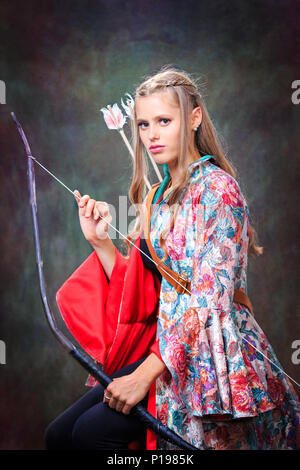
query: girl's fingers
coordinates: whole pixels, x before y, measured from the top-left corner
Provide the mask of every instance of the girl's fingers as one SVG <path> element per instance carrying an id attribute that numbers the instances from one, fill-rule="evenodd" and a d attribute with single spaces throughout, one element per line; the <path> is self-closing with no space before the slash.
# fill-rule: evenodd
<path id="1" fill-rule="evenodd" d="M 94 199 L 90 199 L 87 203 L 85 213 L 85 217 L 90 217 L 93 211 L 96 201 Z"/>
<path id="2" fill-rule="evenodd" d="M 112 219 L 109 213 L 109 206 L 106 202 L 102 201 L 95 201 L 94 199 L 90 199 L 90 196 L 88 195 L 81 196 L 80 192 L 76 189 L 73 193 L 76 198 L 79 208 L 84 210 L 79 212 L 87 218 L 92 216 L 96 220 L 106 218 L 109 220 Z M 105 227 L 107 232 L 108 227 L 109 226 Z"/>
<path id="3" fill-rule="evenodd" d="M 99 206 L 98 208 L 95 204 L 93 212 L 93 216 L 95 220 L 102 219 L 107 217 L 109 213 L 109 211 L 101 210 L 99 210 Z"/>
<path id="4" fill-rule="evenodd" d="M 88 201 L 89 201 L 90 197 L 89 195 L 84 195 L 79 202 L 79 206 L 82 207 L 84 207 Z"/>
<path id="5" fill-rule="evenodd" d="M 84 196 L 80 198 L 81 199 L 77 201 L 79 209 L 79 214 L 82 216 L 84 216 L 86 211 L 86 206 L 90 199 L 90 196 L 88 195 L 84 195 Z"/>
<path id="6" fill-rule="evenodd" d="M 108 216 L 109 212 L 109 208 L 107 203 L 105 202 L 99 201 L 95 203 L 94 214 L 96 213 L 97 217 L 95 218 L 102 217 L 100 218 L 105 218 Z"/>
<path id="7" fill-rule="evenodd" d="M 77 203 L 79 203 L 79 201 L 81 197 L 81 196 L 80 192 L 76 189 L 73 193 L 75 197 Z"/>
<path id="8" fill-rule="evenodd" d="M 90 196 L 89 195 L 85 195 L 81 197 L 81 195 L 79 191 L 78 190 L 74 190 L 73 194 L 76 196 L 76 200 L 79 206 L 79 207 L 83 207 L 90 198 Z"/>
<path id="9" fill-rule="evenodd" d="M 96 219 L 100 218 L 99 213 L 97 209 L 96 203 L 93 210 L 93 214 L 94 220 L 98 220 Z"/>

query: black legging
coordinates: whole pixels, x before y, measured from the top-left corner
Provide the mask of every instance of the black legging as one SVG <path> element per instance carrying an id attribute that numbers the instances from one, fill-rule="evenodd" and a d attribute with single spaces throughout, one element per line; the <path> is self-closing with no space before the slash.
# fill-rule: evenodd
<path id="1" fill-rule="evenodd" d="M 101 385 L 96 385 L 48 425 L 45 434 L 46 450 L 101 450 L 128 449 L 128 444 L 138 438 L 146 438 L 146 428 L 137 418 L 131 415 L 126 415 L 111 408 L 108 404 L 103 402 L 104 387 Z M 127 375 L 134 371 L 147 357 L 145 357 L 129 365 L 110 375 L 111 378 Z M 145 407 L 147 407 L 149 391 L 141 403 Z"/>

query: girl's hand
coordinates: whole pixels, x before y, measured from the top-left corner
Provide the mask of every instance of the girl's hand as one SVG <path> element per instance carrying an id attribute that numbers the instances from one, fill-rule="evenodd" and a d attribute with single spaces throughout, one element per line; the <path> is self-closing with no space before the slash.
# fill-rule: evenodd
<path id="1" fill-rule="evenodd" d="M 79 211 L 79 218 L 82 231 L 87 241 L 93 245 L 99 243 L 99 241 L 104 240 L 108 237 L 108 230 L 109 224 L 104 220 L 106 220 L 110 223 L 112 219 L 109 210 L 109 205 L 105 202 L 92 200 L 89 195 L 84 195 L 82 198 L 78 190 L 74 191 L 75 198 L 77 202 Z"/>
<path id="2" fill-rule="evenodd" d="M 149 389 L 151 384 L 150 385 L 145 381 L 133 372 L 131 374 L 117 378 L 114 378 L 104 391 L 104 395 L 111 397 L 109 400 L 103 397 L 103 402 L 107 403 L 109 407 L 121 412 L 127 416 L 130 412 L 131 408 L 141 401 L 146 395 Z"/>

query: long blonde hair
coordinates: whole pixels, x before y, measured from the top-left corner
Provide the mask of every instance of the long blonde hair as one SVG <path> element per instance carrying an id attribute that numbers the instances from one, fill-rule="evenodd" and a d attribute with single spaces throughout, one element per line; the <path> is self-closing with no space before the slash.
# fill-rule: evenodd
<path id="1" fill-rule="evenodd" d="M 169 90 L 180 108 L 181 127 L 180 132 L 180 149 L 178 157 L 178 170 L 179 177 L 170 194 L 168 204 L 173 207 L 178 205 L 179 198 L 187 188 L 189 179 L 187 155 L 189 147 L 188 137 L 189 133 L 188 123 L 190 114 L 195 107 L 200 107 L 202 112 L 202 121 L 195 134 L 195 144 L 201 156 L 209 154 L 217 157 L 219 167 L 235 178 L 237 173 L 235 168 L 225 155 L 213 124 L 207 111 L 206 106 L 198 89 L 197 82 L 186 72 L 168 65 L 163 67 L 155 74 L 147 77 L 136 89 L 134 99 L 148 96 L 154 93 Z M 133 230 L 127 234 L 127 238 L 132 241 L 141 233 L 145 213 L 141 209 L 143 205 L 143 201 L 147 193 L 143 175 L 148 175 L 149 170 L 144 148 L 140 138 L 136 115 L 136 105 L 134 107 L 131 125 L 134 154 L 133 175 L 128 195 L 131 202 L 136 209 L 137 215 L 135 226 Z M 248 254 L 259 255 L 263 253 L 263 247 L 256 245 L 257 234 L 255 230 L 249 223 L 249 237 Z M 160 245 L 165 253 L 164 261 L 167 255 L 164 238 L 167 231 L 171 231 L 174 225 L 177 211 L 173 213 L 169 226 L 160 234 Z M 125 239 L 128 257 L 132 244 Z"/>

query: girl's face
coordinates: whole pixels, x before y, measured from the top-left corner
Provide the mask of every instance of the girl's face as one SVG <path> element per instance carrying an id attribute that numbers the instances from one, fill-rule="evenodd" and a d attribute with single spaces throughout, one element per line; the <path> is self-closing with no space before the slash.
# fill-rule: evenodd
<path id="1" fill-rule="evenodd" d="M 139 134 L 142 142 L 146 149 L 154 159 L 156 163 L 160 164 L 167 163 L 173 165 L 175 164 L 179 154 L 180 134 L 180 109 L 173 100 L 168 91 L 156 92 L 149 96 L 145 97 L 138 97 L 135 102 L 137 122 L 139 129 Z"/>

